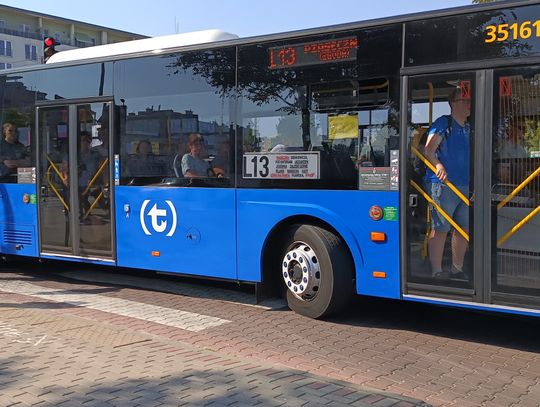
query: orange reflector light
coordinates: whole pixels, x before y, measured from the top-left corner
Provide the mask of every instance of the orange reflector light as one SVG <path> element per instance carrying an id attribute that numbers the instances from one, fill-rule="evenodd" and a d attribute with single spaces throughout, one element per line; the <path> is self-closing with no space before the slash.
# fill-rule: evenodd
<path id="1" fill-rule="evenodd" d="M 386 272 L 380 271 L 375 271 L 371 274 L 373 274 L 373 277 L 378 278 L 386 278 Z"/>
<path id="2" fill-rule="evenodd" d="M 375 242 L 382 242 L 386 241 L 386 233 L 382 232 L 371 232 L 370 235 L 371 240 Z"/>
<path id="3" fill-rule="evenodd" d="M 153 257 L 160 257 L 160 251 L 152 251 L 151 254 Z"/>

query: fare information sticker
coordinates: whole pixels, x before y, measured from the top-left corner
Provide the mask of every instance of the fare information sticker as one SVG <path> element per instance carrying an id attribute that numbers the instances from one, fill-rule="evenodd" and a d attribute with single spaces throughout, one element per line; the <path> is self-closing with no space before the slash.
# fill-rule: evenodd
<path id="1" fill-rule="evenodd" d="M 319 167 L 320 157 L 319 152 L 300 152 L 252 153 L 245 153 L 243 156 L 243 178 L 248 179 L 319 179 Z"/>

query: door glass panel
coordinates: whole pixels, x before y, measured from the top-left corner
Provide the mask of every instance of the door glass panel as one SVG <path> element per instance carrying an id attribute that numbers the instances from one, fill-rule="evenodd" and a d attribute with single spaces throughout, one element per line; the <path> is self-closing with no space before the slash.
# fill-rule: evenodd
<path id="1" fill-rule="evenodd" d="M 110 185 L 109 138 L 109 104 L 89 104 L 77 106 L 77 138 L 78 142 L 77 157 L 77 182 L 79 222 L 79 245 L 81 255 L 111 256 L 111 217 L 109 189 Z"/>
<path id="2" fill-rule="evenodd" d="M 473 149 L 471 133 L 473 128 L 474 77 L 469 73 L 410 78 L 409 98 L 408 143 L 409 150 L 408 175 L 408 211 L 407 234 L 408 265 L 407 280 L 411 282 L 447 287 L 471 288 L 473 283 L 471 249 L 472 204 L 471 199 L 472 173 L 470 153 Z"/>
<path id="3" fill-rule="evenodd" d="M 112 259 L 112 231 L 110 195 L 110 166 L 109 143 L 110 103 L 99 103 L 39 109 L 39 186 L 40 202 L 39 206 L 40 222 L 41 251 L 50 254 L 64 254 L 76 256 Z"/>
<path id="4" fill-rule="evenodd" d="M 70 207 L 70 202 L 67 173 L 66 159 L 69 149 L 68 124 L 68 107 L 58 107 L 60 108 L 39 109 L 39 146 L 40 150 L 39 159 L 39 192 L 40 236 L 42 251 L 72 254 L 72 239 L 69 213 Z"/>
<path id="5" fill-rule="evenodd" d="M 491 208 L 492 218 L 492 249 L 495 255 L 492 256 L 492 291 L 540 296 L 540 248 L 538 241 L 540 234 L 540 160 L 540 67 L 496 72 L 494 76 L 494 116 L 492 141 L 493 153 Z"/>

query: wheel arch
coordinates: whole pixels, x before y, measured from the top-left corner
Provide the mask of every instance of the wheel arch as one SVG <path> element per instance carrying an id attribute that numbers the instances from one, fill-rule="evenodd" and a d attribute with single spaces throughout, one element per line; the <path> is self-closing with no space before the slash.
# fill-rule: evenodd
<path id="1" fill-rule="evenodd" d="M 293 215 L 283 219 L 275 225 L 269 232 L 262 248 L 261 259 L 262 281 L 263 291 L 276 293 L 280 286 L 281 275 L 272 269 L 272 265 L 275 260 L 275 256 L 282 243 L 279 238 L 286 229 L 296 224 L 301 224 L 317 226 L 332 232 L 344 242 L 344 246 L 353 266 L 351 283 L 355 288 L 356 292 L 355 281 L 359 265 L 352 253 L 350 240 L 344 237 L 344 234 L 324 220 L 315 216 L 305 215 Z M 357 249 L 358 253 L 361 254 L 359 246 Z"/>

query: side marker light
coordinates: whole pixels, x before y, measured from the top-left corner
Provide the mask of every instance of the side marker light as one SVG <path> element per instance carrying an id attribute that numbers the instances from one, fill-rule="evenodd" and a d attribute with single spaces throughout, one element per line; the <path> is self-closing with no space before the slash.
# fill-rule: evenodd
<path id="1" fill-rule="evenodd" d="M 370 237 L 371 241 L 378 242 L 385 242 L 386 240 L 386 233 L 384 232 L 370 232 Z"/>

